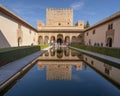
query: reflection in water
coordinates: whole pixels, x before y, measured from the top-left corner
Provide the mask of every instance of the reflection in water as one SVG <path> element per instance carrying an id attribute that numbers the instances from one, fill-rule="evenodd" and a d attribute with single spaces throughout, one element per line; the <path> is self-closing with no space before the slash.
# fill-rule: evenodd
<path id="1" fill-rule="evenodd" d="M 71 72 L 72 68 L 71 65 L 69 65 L 65 64 L 67 65 L 63 64 L 59 65 L 61 64 L 56 65 L 58 64 L 50 64 L 52 65 L 47 65 L 46 68 L 46 74 L 47 80 L 71 80 Z"/>
<path id="2" fill-rule="evenodd" d="M 72 66 L 74 66 L 77 71 L 80 70 L 82 70 L 82 61 L 76 61 L 78 62 L 74 61 L 69 62 L 71 61 L 62 61 L 64 62 L 56 61 L 40 61 L 36 64 L 38 64 L 38 70 L 43 70 L 46 66 L 46 79 L 49 80 L 71 80 L 72 78 Z"/>
<path id="3" fill-rule="evenodd" d="M 116 87 L 117 85 L 120 89 L 120 75 L 119 77 L 120 73 L 120 69 L 109 64 L 107 64 L 101 61 L 95 59 L 89 56 L 85 55 L 83 55 L 85 63 L 86 61 L 87 63 L 87 64 L 96 70 L 101 74 L 111 81 L 112 83 L 116 84 Z"/>
<path id="4" fill-rule="evenodd" d="M 47 52 L 41 56 L 37 58 L 37 64 L 20 80 L 19 81 L 13 88 L 11 88 L 9 92 L 4 95 L 7 96 L 120 96 L 120 90 L 115 87 L 111 82 L 108 82 L 109 79 L 109 81 L 113 81 L 117 83 L 115 84 L 120 87 L 120 78 L 119 73 L 120 75 L 120 69 L 117 68 L 101 61 L 95 59 L 91 57 L 80 53 L 76 51 L 73 51 L 67 48 L 59 48 L 58 50 L 54 49 L 51 49 Z M 107 77 L 108 81 L 107 79 L 106 81 L 105 78 L 102 77 Z M 98 75 L 101 74 L 102 74 L 102 76 Z M 39 68 L 38 69 L 38 70 L 35 69 Z"/>
<path id="5" fill-rule="evenodd" d="M 44 59 L 47 53 L 46 51 L 45 56 L 44 55 L 39 58 L 38 64 L 38 68 L 39 70 L 43 70 L 46 66 L 46 79 L 49 80 L 71 80 L 72 78 L 72 66 L 74 66 L 76 70 L 82 70 L 82 62 L 79 58 L 82 56 L 78 54 L 76 56 L 76 52 L 77 51 L 69 51 L 71 50 L 68 48 L 60 48 L 62 47 L 59 48 L 56 50 L 52 48 L 51 50 L 50 48 L 50 54 L 52 55 L 48 55 L 50 56 L 45 58 L 47 58 L 47 60 L 44 60 Z M 62 62 L 58 60 L 63 57 Z M 55 59 L 53 60 L 50 59 L 54 57 L 52 56 L 57 56 L 53 58 Z M 70 55 L 70 52 L 73 54 L 75 54 L 75 55 Z M 65 57 L 67 58 L 64 58 Z M 49 58 L 49 61 L 48 59 Z"/>
<path id="6" fill-rule="evenodd" d="M 52 48 L 47 52 L 38 58 L 40 60 L 80 60 L 78 61 L 83 60 L 83 58 L 82 54 L 79 53 L 75 51 L 72 51 L 68 48 L 61 48 L 61 47 L 57 49 L 53 48 Z"/>
<path id="7" fill-rule="evenodd" d="M 62 58 L 63 56 L 63 50 L 60 46 L 57 50 L 57 58 Z"/>
<path id="8" fill-rule="evenodd" d="M 55 51 L 52 47 L 50 50 L 50 52 L 51 56 L 55 56 Z"/>
<path id="9" fill-rule="evenodd" d="M 65 52 L 65 56 L 69 56 L 70 54 L 70 49 L 68 48 L 66 48 L 64 54 Z"/>
<path id="10" fill-rule="evenodd" d="M 57 49 L 50 49 L 50 53 L 48 57 L 48 55 L 46 56 L 47 53 L 48 54 L 48 53 L 47 51 L 45 54 L 45 55 L 44 55 L 39 58 L 38 63 L 38 69 L 40 70 L 45 68 L 46 66 L 46 79 L 49 80 L 71 80 L 72 78 L 72 67 L 73 65 L 76 70 L 82 70 L 82 65 L 84 70 L 87 70 L 87 66 L 89 65 L 96 70 L 97 70 L 97 72 L 101 74 L 111 81 L 117 84 L 117 86 L 120 86 L 120 78 L 119 73 L 120 75 L 120 69 L 119 69 L 108 64 L 101 61 L 95 59 L 91 57 L 80 53 L 76 51 L 72 51 L 68 48 L 58 48 L 60 49 L 55 50 Z M 83 60 L 88 63 L 86 64 L 87 63 L 82 63 L 82 59 Z M 62 61 L 62 62 L 60 61 L 61 59 Z"/>
<path id="11" fill-rule="evenodd" d="M 112 66 L 107 64 L 104 64 L 105 70 L 105 72 L 108 76 L 110 74 L 110 70 L 112 70 Z"/>

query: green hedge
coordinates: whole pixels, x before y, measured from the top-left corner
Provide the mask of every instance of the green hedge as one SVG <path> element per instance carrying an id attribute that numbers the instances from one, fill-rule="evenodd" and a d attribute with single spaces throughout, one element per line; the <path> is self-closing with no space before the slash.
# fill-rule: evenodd
<path id="1" fill-rule="evenodd" d="M 74 47 L 86 50 L 98 53 L 110 56 L 118 58 L 120 58 L 120 48 L 114 48 L 102 47 L 88 46 L 79 45 L 75 44 L 70 45 L 73 47 Z"/>
<path id="2" fill-rule="evenodd" d="M 41 48 L 42 49 L 46 48 L 50 46 L 49 44 L 41 44 L 39 45 Z"/>
<path id="3" fill-rule="evenodd" d="M 8 63 L 16 60 L 31 54 L 40 50 L 44 48 L 48 47 L 48 45 L 42 45 L 38 46 L 26 46 L 18 47 L 4 48 L 0 49 L 0 66 L 2 66 Z"/>

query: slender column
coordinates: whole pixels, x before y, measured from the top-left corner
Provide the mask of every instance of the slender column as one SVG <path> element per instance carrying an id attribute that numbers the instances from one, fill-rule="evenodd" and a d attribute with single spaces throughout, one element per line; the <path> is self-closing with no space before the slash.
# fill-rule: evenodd
<path id="1" fill-rule="evenodd" d="M 46 43 L 45 42 L 44 40 L 46 39 L 44 39 L 45 37 L 43 33 L 43 40 L 42 44 Z"/>
<path id="2" fill-rule="evenodd" d="M 70 45 L 72 41 L 72 36 L 70 34 Z"/>
<path id="3" fill-rule="evenodd" d="M 63 44 L 65 44 L 65 33 L 63 33 Z"/>
<path id="4" fill-rule="evenodd" d="M 57 43 L 57 35 L 59 34 L 55 33 L 55 43 Z"/>

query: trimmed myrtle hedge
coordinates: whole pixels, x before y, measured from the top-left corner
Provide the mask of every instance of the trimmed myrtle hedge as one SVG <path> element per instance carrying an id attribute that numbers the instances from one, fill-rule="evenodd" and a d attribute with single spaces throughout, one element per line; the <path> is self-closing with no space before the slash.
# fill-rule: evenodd
<path id="1" fill-rule="evenodd" d="M 98 53 L 110 56 L 118 58 L 120 58 L 120 48 L 114 48 L 102 47 L 88 46 L 81 45 L 73 44 L 70 46 L 74 47 L 86 50 Z"/>
<path id="2" fill-rule="evenodd" d="M 40 50 L 49 46 L 50 45 L 41 45 L 39 46 L 26 46 L 18 47 L 4 48 L 0 49 L 0 66 L 2 66 L 8 63 L 16 60 L 31 54 Z"/>
<path id="3" fill-rule="evenodd" d="M 41 44 L 39 45 L 41 48 L 42 49 L 49 47 L 49 44 Z"/>

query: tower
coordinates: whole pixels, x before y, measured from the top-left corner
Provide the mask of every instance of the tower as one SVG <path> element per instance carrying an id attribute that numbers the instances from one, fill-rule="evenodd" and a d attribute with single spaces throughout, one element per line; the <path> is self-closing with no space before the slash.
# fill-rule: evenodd
<path id="1" fill-rule="evenodd" d="M 64 8 L 66 9 L 62 8 L 58 9 L 52 8 L 47 8 L 46 11 L 46 26 L 73 26 L 73 9 L 69 8 Z"/>

